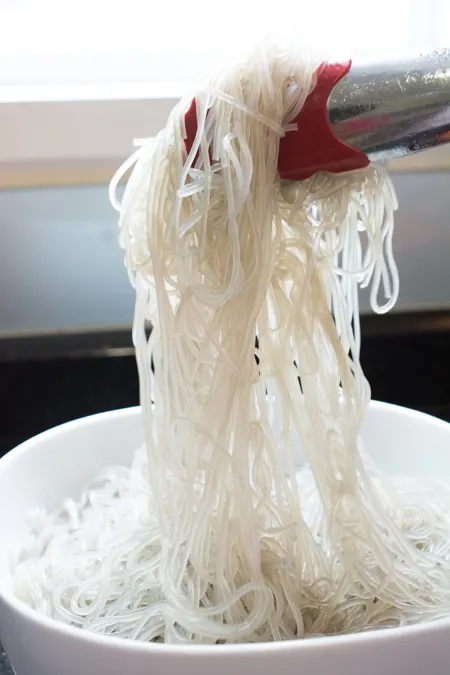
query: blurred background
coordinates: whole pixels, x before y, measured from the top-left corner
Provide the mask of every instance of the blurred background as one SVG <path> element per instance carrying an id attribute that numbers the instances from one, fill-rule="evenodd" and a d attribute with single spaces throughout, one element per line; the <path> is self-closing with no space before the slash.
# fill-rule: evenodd
<path id="1" fill-rule="evenodd" d="M 117 218 L 108 201 L 107 184 L 114 170 L 132 150 L 132 139 L 156 135 L 189 80 L 219 65 L 262 35 L 275 33 L 300 42 L 306 38 L 328 56 L 374 58 L 450 46 L 450 3 L 446 0 L 379 0 L 375 3 L 350 0 L 291 1 L 229 0 L 225 3 L 137 0 L 65 0 L 2 0 L 0 7 L 0 395 L 1 413 L 0 452 L 5 452 L 26 437 L 74 417 L 139 402 L 130 330 L 134 303 L 117 240 Z M 402 286 L 397 307 L 390 316 L 372 316 L 363 297 L 363 360 L 375 397 L 416 407 L 450 419 L 450 146 L 395 162 L 390 167 L 400 203 L 394 242 Z"/>

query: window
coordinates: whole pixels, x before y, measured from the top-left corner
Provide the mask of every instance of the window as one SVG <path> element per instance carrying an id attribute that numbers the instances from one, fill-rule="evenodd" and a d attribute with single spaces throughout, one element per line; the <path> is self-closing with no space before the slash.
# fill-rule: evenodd
<path id="1" fill-rule="evenodd" d="M 409 50 L 430 49 L 450 43 L 450 7 L 446 0 L 302 0 L 228 0 L 224 3 L 210 0 L 65 0 L 2 0 L 0 7 L 0 127 L 3 133 L 0 148 L 0 185 L 85 182 L 106 180 L 117 163 L 130 152 L 133 137 L 153 135 L 162 127 L 169 111 L 176 101 L 184 82 L 213 67 L 258 36 L 270 33 L 298 35 L 299 44 L 306 32 L 326 55 L 357 58 L 361 54 L 377 57 Z M 447 162 L 450 153 L 441 150 L 432 161 Z M 423 167 L 431 159 L 415 158 L 411 164 Z"/>

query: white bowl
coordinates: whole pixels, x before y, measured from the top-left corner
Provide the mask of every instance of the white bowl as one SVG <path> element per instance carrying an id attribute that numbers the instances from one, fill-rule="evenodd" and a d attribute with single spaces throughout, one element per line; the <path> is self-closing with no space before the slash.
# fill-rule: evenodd
<path id="1" fill-rule="evenodd" d="M 5 648 L 18 675 L 230 675 L 253 673 L 260 675 L 402 675 L 450 675 L 450 618 L 409 627 L 382 630 L 353 635 L 257 645 L 175 646 L 134 642 L 91 634 L 42 617 L 16 599 L 12 593 L 7 553 L 19 543 L 25 531 L 25 514 L 37 505 L 52 509 L 68 496 L 76 497 L 84 484 L 106 465 L 116 463 L 129 463 L 134 450 L 142 442 L 143 434 L 139 409 L 131 408 L 84 418 L 52 429 L 25 442 L 0 460 L 0 542 L 0 633 Z M 362 433 L 367 448 L 388 473 L 450 479 L 450 424 L 420 413 L 383 403 L 372 403 Z"/>

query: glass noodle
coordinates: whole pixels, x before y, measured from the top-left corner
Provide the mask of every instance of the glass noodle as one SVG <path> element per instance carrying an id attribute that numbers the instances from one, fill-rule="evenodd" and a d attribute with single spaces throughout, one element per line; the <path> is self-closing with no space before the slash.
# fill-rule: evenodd
<path id="1" fill-rule="evenodd" d="M 406 624 L 442 616 L 450 612 L 450 491 L 445 486 L 383 476 L 365 455 L 358 433 L 371 396 L 359 359 L 358 287 L 370 287 L 372 307 L 379 312 L 389 311 L 398 295 L 398 276 L 392 253 L 393 215 L 398 205 L 390 179 L 381 165 L 345 175 L 318 174 L 301 183 L 281 183 L 277 173 L 278 145 L 311 89 L 315 64 L 305 56 L 265 47 L 244 62 L 201 83 L 195 92 L 199 128 L 190 153 L 186 156 L 184 117 L 190 98 L 182 100 L 155 141 L 142 144 L 113 180 L 112 193 L 124 171 L 134 165 L 120 207 L 120 240 L 136 298 L 133 330 L 146 439 L 131 468 L 108 468 L 76 502 L 68 501 L 57 514 L 34 513 L 29 540 L 15 559 L 16 594 L 40 612 L 91 631 L 136 639 L 195 643 L 258 642 Z"/>

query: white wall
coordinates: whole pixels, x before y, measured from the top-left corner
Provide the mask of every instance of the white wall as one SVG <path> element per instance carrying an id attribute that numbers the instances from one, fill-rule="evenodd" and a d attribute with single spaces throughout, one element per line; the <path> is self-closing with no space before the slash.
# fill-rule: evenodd
<path id="1" fill-rule="evenodd" d="M 85 187 L 6 191 L 0 192 L 0 333 L 14 333 L 26 330 L 36 331 L 78 328 L 96 328 L 128 325 L 132 320 L 133 296 L 123 265 L 123 255 L 117 244 L 116 216 L 109 204 L 106 186 Z M 398 309 L 450 308 L 450 173 L 427 174 L 395 174 L 394 179 L 400 203 L 394 243 L 401 277 L 401 290 Z"/>

